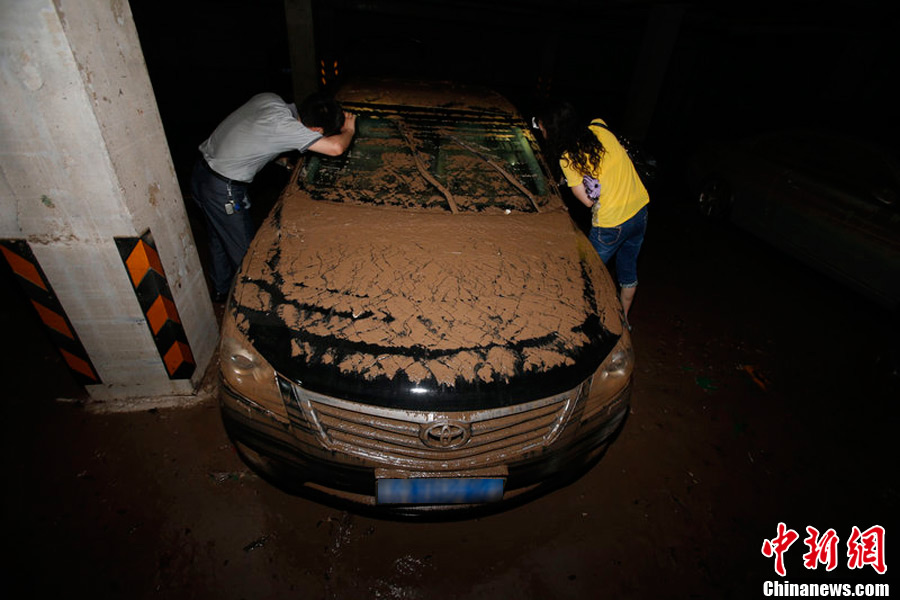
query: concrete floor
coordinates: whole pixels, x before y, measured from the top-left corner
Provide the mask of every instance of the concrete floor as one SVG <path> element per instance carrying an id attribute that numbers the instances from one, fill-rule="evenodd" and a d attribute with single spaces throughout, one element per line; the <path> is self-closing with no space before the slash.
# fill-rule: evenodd
<path id="1" fill-rule="evenodd" d="M 898 383 L 884 375 L 885 314 L 740 232 L 703 223 L 661 195 L 656 198 L 641 264 L 641 285 L 632 313 L 637 358 L 633 410 L 622 434 L 600 463 L 573 484 L 532 502 L 495 515 L 455 522 L 409 523 L 373 519 L 285 494 L 251 474 L 238 458 L 223 431 L 213 395 L 203 394 L 192 407 L 105 415 L 57 398 L 78 398 L 79 393 L 15 294 L 4 294 L 0 315 L 5 335 L 4 445 L 6 558 L 3 583 L 24 597 L 167 598 L 386 598 L 390 599 L 760 597 L 765 580 L 775 580 L 774 560 L 761 555 L 763 540 L 774 538 L 779 521 L 801 534 L 786 554 L 787 580 L 793 583 L 889 583 L 892 575 L 847 568 L 845 544 L 853 526 L 881 525 L 894 535 L 898 503 L 897 471 L 891 450 L 897 422 Z M 830 573 L 803 568 L 805 528 L 834 529 L 840 538 L 838 567 Z"/>

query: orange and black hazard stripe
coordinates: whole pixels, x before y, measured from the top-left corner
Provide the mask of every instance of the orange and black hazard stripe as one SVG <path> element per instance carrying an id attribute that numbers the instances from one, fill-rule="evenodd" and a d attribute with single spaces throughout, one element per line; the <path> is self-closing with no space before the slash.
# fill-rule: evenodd
<path id="1" fill-rule="evenodd" d="M 77 382 L 83 385 L 100 384 L 101 380 L 57 297 L 26 240 L 5 239 L 0 241 L 0 251 L 28 297 Z"/>
<path id="2" fill-rule="evenodd" d="M 196 366 L 188 341 L 168 284 L 161 261 L 149 229 L 144 235 L 138 238 L 131 237 L 115 238 L 116 245 L 122 258 L 151 332 L 170 379 L 186 379 L 192 375 Z"/>

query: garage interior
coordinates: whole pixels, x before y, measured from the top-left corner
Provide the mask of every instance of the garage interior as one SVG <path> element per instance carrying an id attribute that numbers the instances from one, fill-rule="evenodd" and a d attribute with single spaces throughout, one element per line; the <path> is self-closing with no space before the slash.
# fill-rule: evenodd
<path id="1" fill-rule="evenodd" d="M 893 571 L 806 569 L 802 563 L 804 528 L 835 529 L 844 545 L 853 527 L 893 529 L 898 501 L 897 476 L 888 459 L 898 396 L 896 311 L 874 304 L 733 228 L 700 220 L 681 176 L 685 159 L 703 141 L 792 126 L 834 126 L 886 143 L 899 128 L 890 83 L 896 79 L 896 11 L 882 2 L 862 2 L 849 15 L 816 2 L 734 4 L 602 0 L 454 2 L 277 0 L 176 3 L 136 0 L 82 3 L 34 1 L 28 11 L 4 2 L 3 100 L 24 120 L 32 95 L 48 94 L 31 126 L 3 119 L 3 240 L 25 240 L 65 315 L 63 326 L 77 331 L 98 382 L 80 376 L 9 262 L 0 261 L 5 290 L 0 311 L 7 344 L 4 447 L 9 476 L 4 515 L 14 557 L 4 565 L 7 581 L 35 597 L 75 590 L 97 597 L 246 598 L 296 596 L 326 598 L 758 597 L 765 581 L 780 580 L 760 548 L 782 521 L 802 535 L 786 555 L 791 582 L 891 583 Z M 203 227 L 186 191 L 197 146 L 230 111 L 261 90 L 296 98 L 315 88 L 335 89 L 353 75 L 450 79 L 495 87 L 527 113 L 549 96 L 568 96 L 647 148 L 660 162 L 659 179 L 650 190 L 653 216 L 641 260 L 641 292 L 632 314 L 638 363 L 632 412 L 620 437 L 597 466 L 566 488 L 508 511 L 457 522 L 417 523 L 385 521 L 285 494 L 251 474 L 231 448 L 219 421 L 211 365 L 215 365 L 216 309 L 205 296 Z M 60 66 L 41 63 L 51 52 L 28 47 L 19 18 L 29 12 L 42 16 L 34 46 L 66 38 L 76 60 Z M 288 174 L 272 164 L 253 182 L 254 217 L 262 220 Z M 88 130 L 103 132 L 102 169 L 66 179 Z M 103 224 L 59 234 L 92 203 L 123 210 Z M 156 328 L 147 311 L 160 298 L 173 300 L 178 312 Z M 43 111 L 61 106 L 59 93 L 79 94 L 83 101 L 60 122 Z M 140 267 L 167 275 L 149 291 L 138 289 Z M 189 348 L 167 364 L 165 355 L 180 342 Z M 573 207 L 571 216 L 583 227 L 587 216 Z"/>

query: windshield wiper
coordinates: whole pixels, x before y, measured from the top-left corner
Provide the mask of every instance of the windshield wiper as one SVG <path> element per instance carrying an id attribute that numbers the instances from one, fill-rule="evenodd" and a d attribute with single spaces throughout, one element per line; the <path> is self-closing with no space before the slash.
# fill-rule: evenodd
<path id="1" fill-rule="evenodd" d="M 453 214 L 458 214 L 459 210 L 451 191 L 432 175 L 423 161 L 414 137 L 405 122 L 399 118 L 394 118 L 397 126 L 413 156 L 417 168 L 423 177 L 443 194 L 447 201 Z"/>
<path id="2" fill-rule="evenodd" d="M 446 132 L 441 132 L 441 134 L 472 153 L 497 171 L 515 187 L 529 199 L 536 212 L 540 213 L 540 208 L 534 195 L 514 176 L 489 155 L 489 150 L 481 147 L 476 148 L 474 145 L 464 142 L 456 136 Z"/>

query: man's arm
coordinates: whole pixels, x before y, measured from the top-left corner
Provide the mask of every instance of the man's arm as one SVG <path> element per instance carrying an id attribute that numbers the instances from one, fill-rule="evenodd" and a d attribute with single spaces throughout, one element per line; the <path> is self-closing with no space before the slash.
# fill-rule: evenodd
<path id="1" fill-rule="evenodd" d="M 345 121 L 340 133 L 334 135 L 321 138 L 309 146 L 308 150 L 318 153 L 330 156 L 337 156 L 343 154 L 349 146 L 355 133 L 355 124 L 356 116 L 350 113 L 345 113 Z"/>

